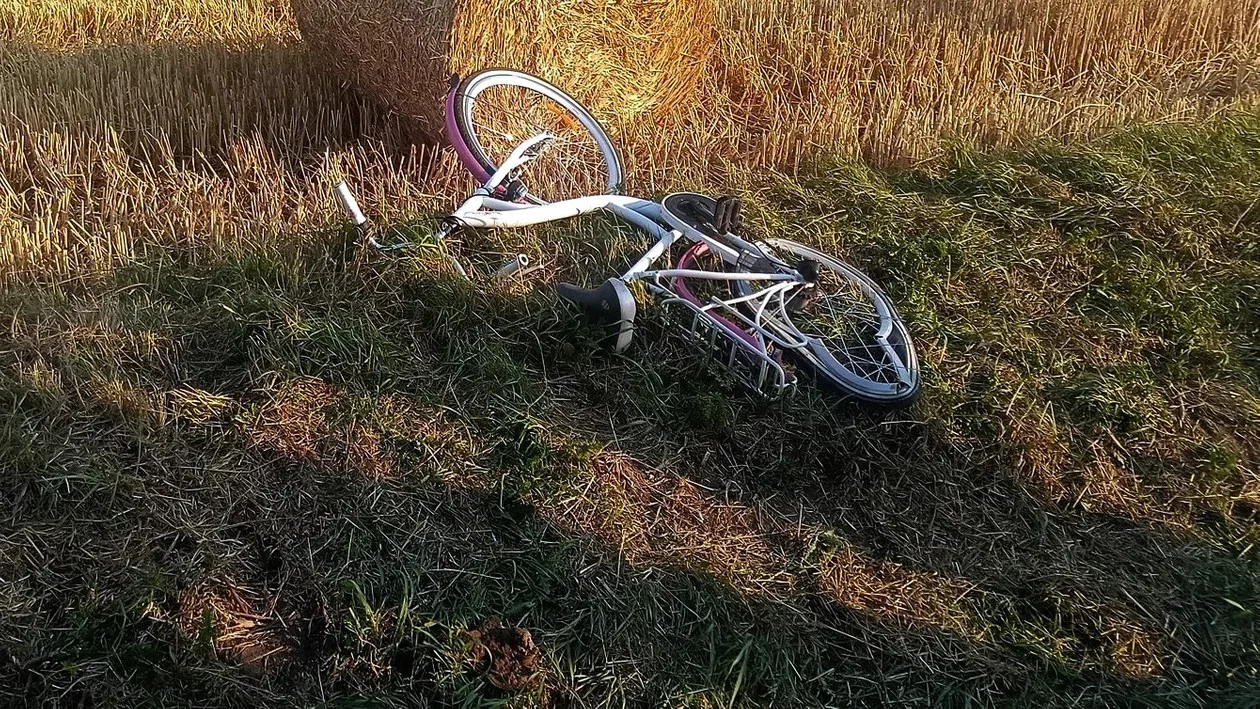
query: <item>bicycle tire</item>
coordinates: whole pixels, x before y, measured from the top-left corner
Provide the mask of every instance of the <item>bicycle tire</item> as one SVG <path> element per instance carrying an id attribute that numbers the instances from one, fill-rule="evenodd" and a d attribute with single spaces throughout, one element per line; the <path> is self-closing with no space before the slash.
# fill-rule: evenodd
<path id="1" fill-rule="evenodd" d="M 846 348 L 840 352 L 814 333 L 808 333 L 798 324 L 805 318 L 788 316 L 792 328 L 806 334 L 811 343 L 806 348 L 786 350 L 799 365 L 813 373 L 817 382 L 828 388 L 870 404 L 891 408 L 904 408 L 914 404 L 921 392 L 921 379 L 916 352 L 911 338 L 892 301 L 873 280 L 851 265 L 811 247 L 786 239 L 766 239 L 765 244 L 778 256 L 789 254 L 798 259 L 814 261 L 834 276 L 841 278 L 869 301 L 879 321 L 862 323 L 866 327 L 859 329 L 883 333 L 884 343 L 879 342 L 873 333 L 861 332 L 876 341 L 860 343 L 871 360 L 865 362 Z M 739 295 L 751 295 L 752 287 L 748 281 L 733 281 L 732 288 Z M 775 317 L 767 321 L 771 328 L 790 334 Z M 880 352 L 889 363 L 874 362 L 872 352 Z"/>
<path id="2" fill-rule="evenodd" d="M 498 168 L 500 163 L 487 148 L 477 130 L 474 115 L 478 97 L 487 90 L 502 86 L 516 87 L 539 94 L 565 110 L 591 137 L 602 155 L 607 176 L 606 193 L 617 193 L 620 189 L 623 173 L 620 156 L 604 128 L 594 116 L 574 98 L 541 78 L 517 70 L 502 68 L 490 68 L 478 72 L 464 79 L 447 98 L 447 127 L 450 140 L 464 166 L 480 181 L 487 180 Z M 547 204 L 548 200 L 527 191 L 521 199 L 534 204 Z M 515 136 L 519 140 L 530 136 Z"/>

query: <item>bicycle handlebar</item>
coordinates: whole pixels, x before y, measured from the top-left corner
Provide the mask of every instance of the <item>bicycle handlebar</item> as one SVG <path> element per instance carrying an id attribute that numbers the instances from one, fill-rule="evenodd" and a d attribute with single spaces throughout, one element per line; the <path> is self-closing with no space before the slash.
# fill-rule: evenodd
<path id="1" fill-rule="evenodd" d="M 336 186 L 336 192 L 343 209 L 353 225 L 357 227 L 364 225 L 368 220 L 361 210 L 359 204 L 346 183 L 343 181 Z"/>

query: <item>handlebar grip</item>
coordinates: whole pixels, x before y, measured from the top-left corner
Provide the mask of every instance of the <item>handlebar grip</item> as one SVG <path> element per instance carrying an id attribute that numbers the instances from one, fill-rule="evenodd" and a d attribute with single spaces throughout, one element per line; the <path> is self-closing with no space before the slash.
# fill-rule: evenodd
<path id="1" fill-rule="evenodd" d="M 356 199 L 345 182 L 343 181 L 336 186 L 337 195 L 347 216 L 355 226 L 361 226 L 367 222 L 367 218 L 362 212 Z"/>

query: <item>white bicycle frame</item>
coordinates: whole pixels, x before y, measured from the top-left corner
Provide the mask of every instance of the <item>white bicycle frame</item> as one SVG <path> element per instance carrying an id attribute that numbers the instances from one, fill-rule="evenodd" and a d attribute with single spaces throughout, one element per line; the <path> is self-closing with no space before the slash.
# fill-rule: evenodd
<path id="1" fill-rule="evenodd" d="M 818 342 L 794 327 L 786 307 L 799 289 L 814 287 L 796 269 L 770 256 L 770 249 L 764 243 L 750 243 L 729 232 L 721 239 L 712 238 L 671 215 L 661 204 L 648 200 L 613 194 L 581 197 L 553 203 L 529 204 L 505 200 L 501 186 L 515 179 L 521 167 L 535 157 L 553 135 L 543 132 L 521 143 L 493 175 L 448 217 L 436 235 L 440 243 L 458 226 L 495 229 L 524 227 L 564 220 L 602 210 L 611 212 L 656 240 L 654 244 L 619 278 L 626 283 L 641 282 L 668 306 L 680 306 L 692 319 L 683 328 L 693 341 L 706 346 L 751 388 L 776 397 L 794 388 L 795 379 L 786 372 L 774 350 L 800 350 Z M 703 243 L 729 265 L 738 266 L 747 257 L 767 259 L 779 267 L 778 273 L 736 272 L 673 268 L 655 269 L 654 264 L 682 238 Z M 724 298 L 712 297 L 706 304 L 684 296 L 671 284 L 674 279 L 757 282 L 766 284 L 747 295 Z M 362 227 L 367 221 L 344 183 L 338 186 L 338 194 L 355 227 Z M 528 258 L 523 255 L 505 265 L 496 275 L 509 276 L 528 266 Z M 390 251 L 415 245 L 408 243 L 385 245 L 368 236 L 368 243 L 377 250 Z M 465 278 L 469 275 L 456 258 L 450 259 L 455 269 Z"/>
<path id="2" fill-rule="evenodd" d="M 508 201 L 494 196 L 499 186 L 513 180 L 520 168 L 535 156 L 534 151 L 553 137 L 544 132 L 521 143 L 496 172 L 451 214 L 447 223 L 476 228 L 517 228 L 559 221 L 603 210 L 612 213 L 655 239 L 655 243 L 619 278 L 626 283 L 641 282 L 668 305 L 680 305 L 689 310 L 693 320 L 686 330 L 697 340 L 707 340 L 714 350 L 723 339 L 733 347 L 723 348 L 727 365 L 733 369 L 741 355 L 752 360 L 756 373 L 748 383 L 756 389 L 779 395 L 794 385 L 777 358 L 768 355 L 770 342 L 782 350 L 808 347 L 808 338 L 793 327 L 784 309 L 793 291 L 812 286 L 796 271 L 783 263 L 784 273 L 734 272 L 671 268 L 656 269 L 652 266 L 681 239 L 704 243 L 726 263 L 736 266 L 747 253 L 765 257 L 769 250 L 728 233 L 723 240 L 714 239 L 685 224 L 673 220 L 661 204 L 639 198 L 609 194 L 577 198 L 539 205 Z M 714 298 L 700 305 L 680 296 L 668 281 L 679 278 L 701 280 L 763 282 L 767 285 L 749 295 L 724 299 Z M 748 317 L 738 306 L 747 303 L 757 303 L 757 317 Z M 791 339 L 781 336 L 784 332 L 796 335 Z M 778 296 L 777 308 L 769 305 Z"/>
<path id="3" fill-rule="evenodd" d="M 676 228 L 666 229 L 663 225 L 671 224 L 663 208 L 659 203 L 637 198 L 611 194 L 583 197 L 539 205 L 507 201 L 493 197 L 499 185 L 513 178 L 517 170 L 533 157 L 529 151 L 553 137 L 543 133 L 521 143 L 491 178 L 450 215 L 457 221 L 471 228 L 517 228 L 564 220 L 602 210 L 610 211 L 657 239 L 656 244 L 622 276 L 622 280 L 631 281 L 643 278 L 672 277 L 703 278 L 725 280 L 755 280 L 805 282 L 799 274 L 733 274 L 721 272 L 670 269 L 650 272 L 649 267 L 677 241 L 685 235 L 693 241 L 703 241 L 727 262 L 734 266 L 742 253 L 764 254 L 765 249 L 729 234 L 726 238 L 735 248 L 689 228 L 685 233 Z"/>

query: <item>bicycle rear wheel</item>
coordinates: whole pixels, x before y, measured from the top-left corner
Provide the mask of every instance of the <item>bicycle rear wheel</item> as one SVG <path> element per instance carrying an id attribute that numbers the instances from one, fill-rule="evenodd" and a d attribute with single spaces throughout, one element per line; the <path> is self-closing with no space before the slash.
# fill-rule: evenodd
<path id="1" fill-rule="evenodd" d="M 917 355 L 908 331 L 891 300 L 875 282 L 852 266 L 810 247 L 785 239 L 769 239 L 765 243 L 784 267 L 818 271 L 814 283 L 799 290 L 789 298 L 763 304 L 754 299 L 745 306 L 758 321 L 787 340 L 803 340 L 805 346 L 788 350 L 797 362 L 815 373 L 819 382 L 863 401 L 890 407 L 910 406 L 919 396 L 921 383 Z M 752 296 L 755 288 L 750 281 L 735 281 L 732 288 L 742 296 Z"/>
<path id="2" fill-rule="evenodd" d="M 496 68 L 484 70 L 465 79 L 449 96 L 447 106 L 447 125 L 449 137 L 466 168 L 479 180 L 487 180 L 521 142 L 545 131 L 556 137 L 527 166 L 531 182 L 523 200 L 536 204 L 619 191 L 622 180 L 621 161 L 611 140 L 596 118 L 575 99 L 542 79 L 520 71 Z"/>

